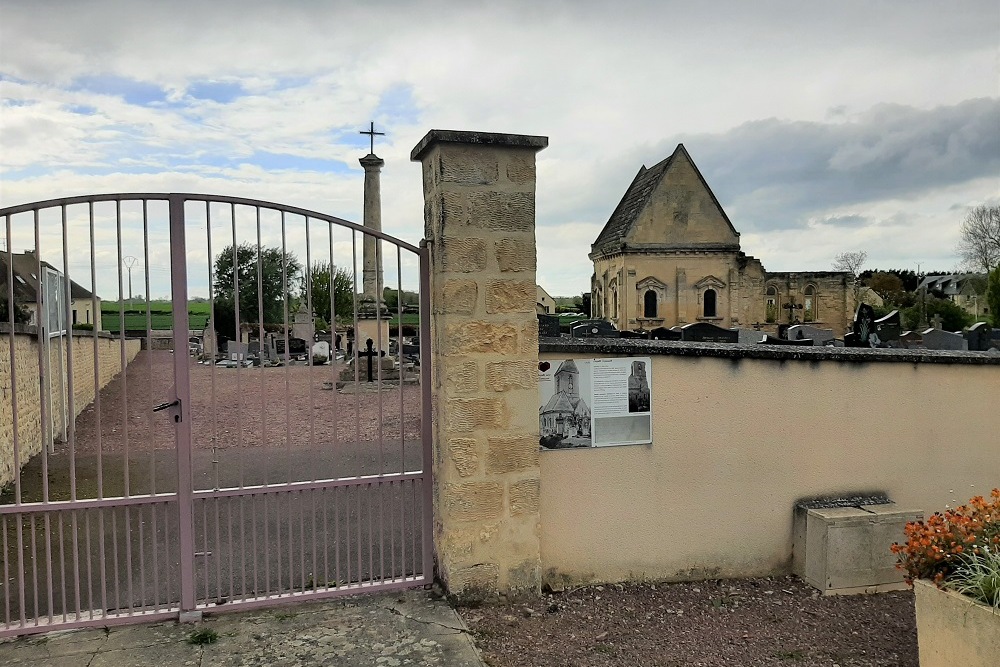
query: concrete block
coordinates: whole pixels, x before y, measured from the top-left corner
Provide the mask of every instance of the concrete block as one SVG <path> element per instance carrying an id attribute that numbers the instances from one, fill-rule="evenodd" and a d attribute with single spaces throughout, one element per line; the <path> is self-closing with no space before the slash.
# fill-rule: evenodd
<path id="1" fill-rule="evenodd" d="M 901 510 L 893 504 L 852 507 L 818 508 L 797 508 L 793 530 L 794 548 L 793 571 L 808 583 L 827 594 L 839 594 L 904 589 L 903 573 L 895 568 L 895 557 L 890 550 L 891 545 L 904 539 L 903 528 L 908 521 L 918 520 L 923 517 L 919 511 Z"/>

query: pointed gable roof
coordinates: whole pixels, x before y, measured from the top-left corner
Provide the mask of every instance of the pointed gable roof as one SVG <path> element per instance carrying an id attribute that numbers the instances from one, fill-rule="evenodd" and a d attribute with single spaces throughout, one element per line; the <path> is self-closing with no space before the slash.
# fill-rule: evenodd
<path id="1" fill-rule="evenodd" d="M 674 165 L 679 162 L 678 157 L 683 156 L 696 175 L 701 186 L 708 195 L 734 236 L 739 235 L 683 144 L 678 144 L 674 152 L 666 159 L 648 169 L 643 165 L 638 172 L 598 237 L 592 245 L 591 257 L 605 254 L 622 249 L 624 240 L 652 198 L 654 192 Z"/>

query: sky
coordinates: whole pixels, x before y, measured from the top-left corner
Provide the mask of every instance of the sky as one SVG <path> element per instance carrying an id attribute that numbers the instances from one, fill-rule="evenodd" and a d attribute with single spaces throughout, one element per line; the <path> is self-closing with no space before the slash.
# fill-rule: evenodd
<path id="1" fill-rule="evenodd" d="M 420 165 L 408 160 L 412 147 L 432 128 L 545 135 L 550 146 L 538 154 L 537 204 L 538 282 L 555 296 L 587 292 L 593 267 L 586 254 L 639 168 L 662 161 L 682 141 L 736 227 L 744 250 L 773 271 L 830 270 L 837 253 L 866 250 L 869 268 L 956 270 L 960 223 L 971 206 L 1000 202 L 1000 5 L 994 1 L 689 2 L 659 1 L 326 2 L 253 0 L 200 2 L 0 0 L 0 207 L 71 195 L 110 192 L 197 192 L 267 199 L 361 222 L 363 171 L 357 161 L 368 152 L 368 121 L 387 134 L 377 139 L 375 152 L 387 162 L 382 172 L 383 230 L 414 245 L 424 233 Z M 150 258 L 151 294 L 166 293 L 169 258 L 160 245 Z"/>

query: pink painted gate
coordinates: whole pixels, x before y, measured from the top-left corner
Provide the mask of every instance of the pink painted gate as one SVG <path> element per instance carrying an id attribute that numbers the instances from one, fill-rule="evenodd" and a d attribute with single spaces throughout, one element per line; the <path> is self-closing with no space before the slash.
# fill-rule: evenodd
<path id="1" fill-rule="evenodd" d="M 4 247 L 0 254 L 0 526 L 2 557 L 0 636 L 36 633 L 60 627 L 101 626 L 177 617 L 179 613 L 236 609 L 420 585 L 432 580 L 428 250 L 335 217 L 258 200 L 191 194 L 117 194 L 66 198 L 0 209 Z M 360 293 L 359 266 L 372 280 L 373 289 Z"/>

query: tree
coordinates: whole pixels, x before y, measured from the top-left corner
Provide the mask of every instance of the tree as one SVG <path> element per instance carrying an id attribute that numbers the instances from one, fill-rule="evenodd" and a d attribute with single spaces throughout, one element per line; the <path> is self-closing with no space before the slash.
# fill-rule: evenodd
<path id="1" fill-rule="evenodd" d="M 1000 205 L 987 205 L 983 204 L 970 210 L 962 224 L 960 232 L 961 236 L 958 246 L 958 252 L 967 267 L 973 270 L 988 273 L 1000 264 Z"/>
<path id="2" fill-rule="evenodd" d="M 301 283 L 302 268 L 292 252 L 282 256 L 281 248 L 258 248 L 257 244 L 243 243 L 236 247 L 236 260 L 238 284 L 234 285 L 233 246 L 226 247 L 215 259 L 214 270 L 217 330 L 227 332 L 219 326 L 219 312 L 227 309 L 234 310 L 236 286 L 239 292 L 239 318 L 241 322 L 280 323 L 284 321 L 284 303 L 291 300 Z M 258 296 L 258 258 L 260 266 L 260 300 Z M 235 314 L 232 328 L 228 333 L 235 333 Z M 287 290 L 283 290 L 283 282 L 287 282 Z M 263 305 L 263 314 L 258 306 Z M 283 281 L 283 266 L 285 277 Z"/>
<path id="3" fill-rule="evenodd" d="M 898 305 L 902 302 L 904 293 L 903 282 L 899 277 L 893 274 L 879 271 L 873 274 L 863 282 L 874 291 L 887 303 Z"/>
<path id="4" fill-rule="evenodd" d="M 990 314 L 993 322 L 993 326 L 1000 328 L 1000 265 L 990 273 L 986 295 Z"/>
<path id="5" fill-rule="evenodd" d="M 949 299 L 940 299 L 928 296 L 925 303 L 926 313 L 928 322 L 936 315 L 940 315 L 942 319 L 942 329 L 949 331 L 958 331 L 973 323 L 974 318 L 958 305 Z M 920 305 L 918 304 L 902 311 L 904 326 L 908 329 L 914 329 L 919 326 L 920 316 Z"/>
<path id="6" fill-rule="evenodd" d="M 16 324 L 27 324 L 30 320 L 30 312 L 15 300 L 13 312 L 13 322 Z M 8 324 L 11 320 L 8 302 L 9 294 L 0 294 L 0 324 Z"/>
<path id="7" fill-rule="evenodd" d="M 853 277 L 853 293 L 855 308 L 860 303 L 863 286 L 859 279 L 859 275 L 868 255 L 866 251 L 851 251 L 841 253 L 834 257 L 833 268 L 836 271 L 841 271 L 850 273 Z"/>
<path id="8" fill-rule="evenodd" d="M 310 278 L 313 312 L 321 319 L 328 323 L 332 323 L 330 298 L 331 290 L 331 266 L 329 262 L 314 263 L 310 271 Z M 353 296 L 354 290 L 353 279 L 346 269 L 333 266 L 332 276 L 335 314 L 340 320 L 353 319 Z"/>

